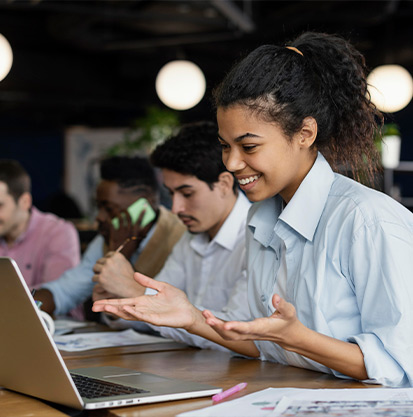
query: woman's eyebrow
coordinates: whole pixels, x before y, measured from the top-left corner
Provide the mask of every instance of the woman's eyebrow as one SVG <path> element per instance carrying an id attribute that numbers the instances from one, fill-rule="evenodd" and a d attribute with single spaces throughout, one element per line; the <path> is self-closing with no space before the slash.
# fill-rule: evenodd
<path id="1" fill-rule="evenodd" d="M 240 142 L 245 139 L 248 138 L 260 138 L 261 136 L 250 133 L 246 133 L 246 134 L 240 136 L 234 139 L 235 144 L 236 143 Z M 218 134 L 219 139 L 220 139 L 225 142 L 226 142 L 225 139 L 224 139 Z"/>

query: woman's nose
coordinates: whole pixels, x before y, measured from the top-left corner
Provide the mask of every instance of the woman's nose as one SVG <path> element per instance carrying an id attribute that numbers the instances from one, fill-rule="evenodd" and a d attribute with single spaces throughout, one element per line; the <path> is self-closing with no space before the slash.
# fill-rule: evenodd
<path id="1" fill-rule="evenodd" d="M 231 150 L 223 153 L 223 157 L 222 157 L 224 165 L 225 165 L 228 171 L 233 172 L 239 171 L 244 168 L 246 164 L 239 151 L 235 150 Z"/>

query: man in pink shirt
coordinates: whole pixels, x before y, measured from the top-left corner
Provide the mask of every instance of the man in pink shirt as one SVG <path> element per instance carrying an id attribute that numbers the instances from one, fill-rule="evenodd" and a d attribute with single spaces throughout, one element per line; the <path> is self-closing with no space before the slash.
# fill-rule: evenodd
<path id="1" fill-rule="evenodd" d="M 17 263 L 28 285 L 31 289 L 39 286 L 43 283 L 56 279 L 66 270 L 78 264 L 80 259 L 80 247 L 78 234 L 73 224 L 62 219 L 50 213 L 43 213 L 32 206 L 31 183 L 29 175 L 17 161 L 11 160 L 0 160 L 0 256 L 12 257 Z"/>

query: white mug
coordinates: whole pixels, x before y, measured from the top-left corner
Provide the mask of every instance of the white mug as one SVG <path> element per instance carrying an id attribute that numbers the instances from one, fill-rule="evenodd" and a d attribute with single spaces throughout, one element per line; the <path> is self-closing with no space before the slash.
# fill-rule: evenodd
<path id="1" fill-rule="evenodd" d="M 42 318 L 45 323 L 47 328 L 52 336 L 55 332 L 55 326 L 53 318 L 47 313 L 44 311 L 40 310 L 39 312 Z"/>

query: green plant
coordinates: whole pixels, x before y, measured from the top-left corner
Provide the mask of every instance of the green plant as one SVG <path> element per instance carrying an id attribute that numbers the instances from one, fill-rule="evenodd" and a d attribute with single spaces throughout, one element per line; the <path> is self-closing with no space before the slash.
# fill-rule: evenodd
<path id="1" fill-rule="evenodd" d="M 388 123 L 383 126 L 382 136 L 388 136 L 393 135 L 400 136 L 400 131 L 398 125 L 394 123 Z"/>
<path id="2" fill-rule="evenodd" d="M 147 109 L 146 115 L 133 121 L 132 125 L 125 133 L 123 140 L 119 143 L 110 147 L 106 152 L 108 156 L 125 155 L 129 155 L 136 152 L 149 153 L 156 147 L 156 145 L 162 142 L 173 133 L 180 123 L 178 114 L 171 110 L 163 109 L 153 106 Z"/>
<path id="3" fill-rule="evenodd" d="M 375 136 L 375 144 L 379 152 L 383 151 L 382 150 L 382 138 L 386 136 L 391 136 L 393 135 L 400 136 L 400 131 L 398 125 L 395 123 L 388 123 L 383 125 L 381 129 L 378 130 Z"/>

